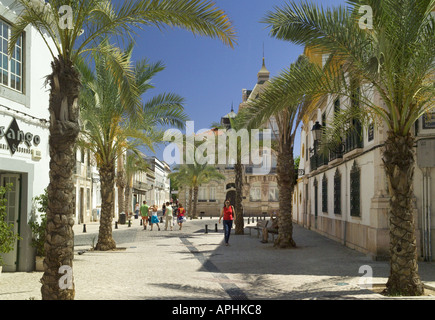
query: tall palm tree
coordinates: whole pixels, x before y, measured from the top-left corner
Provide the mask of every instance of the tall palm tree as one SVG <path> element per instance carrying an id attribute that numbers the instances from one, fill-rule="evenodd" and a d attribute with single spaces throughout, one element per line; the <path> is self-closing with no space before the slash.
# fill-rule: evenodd
<path id="1" fill-rule="evenodd" d="M 9 55 L 13 52 L 15 44 L 28 25 L 34 26 L 44 40 L 52 55 L 52 73 L 46 78 L 50 88 L 49 110 L 50 114 L 50 182 L 48 188 L 49 205 L 47 212 L 47 246 L 41 290 L 43 299 L 74 299 L 74 281 L 66 291 L 59 288 L 59 266 L 64 265 L 72 268 L 73 252 L 73 234 L 72 227 L 74 223 L 72 174 L 74 167 L 74 147 L 80 130 L 79 121 L 79 109 L 77 104 L 81 82 L 78 72 L 74 66 L 78 58 L 91 51 L 97 50 L 112 54 L 110 67 L 122 89 L 124 102 L 134 108 L 134 98 L 137 94 L 128 80 L 132 79 L 131 71 L 121 59 L 119 52 L 110 47 L 98 45 L 96 41 L 103 36 L 131 36 L 137 29 L 147 26 L 155 26 L 162 29 L 165 25 L 179 27 L 200 35 L 219 39 L 232 48 L 235 42 L 235 33 L 225 13 L 217 8 L 212 2 L 199 0 L 127 0 L 116 6 L 113 1 L 99 0 L 52 0 L 48 3 L 40 1 L 17 0 L 19 16 L 12 30 L 12 34 L 9 44 Z M 62 17 L 59 8 L 64 5 L 70 5 L 72 16 L 72 24 L 67 28 L 60 22 Z"/>
<path id="2" fill-rule="evenodd" d="M 79 65 L 84 79 L 80 97 L 81 117 L 84 124 L 83 137 L 79 142 L 95 155 L 100 176 L 102 207 L 98 241 L 95 248 L 99 250 L 110 250 L 115 248 L 116 244 L 112 237 L 112 218 L 116 160 L 128 150 L 137 150 L 138 146 L 143 145 L 153 150 L 153 144 L 162 140 L 163 133 L 156 127 L 162 125 L 174 125 L 182 128 L 187 118 L 182 107 L 183 99 L 175 94 L 161 94 L 153 98 L 144 104 L 141 110 L 137 110 L 137 113 L 131 113 L 122 102 L 116 81 L 107 65 L 107 59 L 94 55 L 95 67 L 95 74 L 91 73 L 83 63 Z M 154 75 L 162 70 L 163 66 L 159 63 L 149 65 L 144 61 L 139 61 L 134 68 L 135 80 L 134 85 L 138 88 L 141 95 L 146 93 L 150 87 L 149 82 Z M 129 46 L 125 54 L 125 60 L 130 61 L 133 47 Z"/>
<path id="3" fill-rule="evenodd" d="M 302 55 L 298 60 L 287 69 L 282 71 L 280 75 L 270 80 L 269 84 L 257 99 L 248 103 L 248 107 L 242 111 L 240 115 L 248 128 L 257 128 L 266 123 L 273 117 L 276 121 L 278 132 L 272 132 L 275 139 L 274 147 L 277 158 L 277 177 L 279 193 L 278 236 L 273 245 L 279 248 L 289 248 L 297 246 L 293 238 L 292 213 L 292 199 L 294 187 L 295 174 L 294 165 L 294 155 L 293 155 L 295 136 L 304 116 L 308 111 L 311 104 L 306 102 L 307 96 L 295 90 L 295 80 L 292 75 L 297 71 L 308 76 L 312 76 L 308 69 L 315 67 Z M 303 81 L 307 82 L 311 80 L 309 77 Z"/>
<path id="4" fill-rule="evenodd" d="M 348 2 L 350 7 L 323 8 L 308 2 L 299 3 L 291 2 L 273 12 L 269 12 L 264 20 L 271 28 L 271 36 L 303 45 L 332 55 L 329 61 L 335 60 L 336 76 L 342 75 L 337 84 L 314 88 L 319 95 L 331 93 L 347 95 L 352 98 L 351 84 L 344 78 L 353 79 L 357 84 L 371 86 L 386 105 L 378 104 L 372 99 L 358 98 L 364 109 L 380 118 L 388 130 L 383 153 L 383 157 L 390 194 L 389 218 L 390 222 L 390 274 L 387 284 L 386 293 L 400 295 L 421 295 L 424 291 L 418 272 L 416 240 L 412 201 L 413 193 L 412 187 L 415 162 L 413 153 L 414 137 L 411 130 L 415 122 L 424 114 L 433 108 L 434 94 L 433 77 L 435 69 L 435 21 L 431 14 L 435 9 L 435 0 L 354 0 Z M 363 16 L 359 11 L 361 5 L 368 5 L 373 11 L 373 19 L 359 23 Z"/>
<path id="5" fill-rule="evenodd" d="M 242 160 L 246 157 L 249 157 L 250 150 L 244 146 L 241 145 L 242 141 L 237 140 L 236 149 L 237 154 L 235 155 L 232 154 L 231 157 L 236 157 L 231 160 L 236 162 L 234 164 L 235 186 L 236 195 L 235 198 L 235 203 L 234 205 L 236 213 L 235 226 L 235 235 L 244 235 L 244 225 L 243 192 L 243 185 L 244 187 L 243 178 L 243 172 L 245 167 Z M 239 115 L 234 117 L 229 117 L 230 127 L 229 129 L 237 132 L 241 130 L 245 129 L 245 124 Z M 211 125 L 214 128 L 213 133 L 219 135 L 221 132 L 221 130 L 225 130 L 225 134 L 227 128 L 223 128 L 222 124 L 213 122 Z M 229 159 L 230 148 L 226 144 L 225 147 L 222 151 L 217 148 L 216 152 L 226 152 L 226 159 Z M 248 138 L 251 138 L 250 134 Z"/>

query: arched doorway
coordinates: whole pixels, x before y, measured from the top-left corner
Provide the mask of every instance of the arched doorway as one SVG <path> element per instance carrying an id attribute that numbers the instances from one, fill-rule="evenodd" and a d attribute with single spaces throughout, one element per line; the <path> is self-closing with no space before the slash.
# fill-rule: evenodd
<path id="1" fill-rule="evenodd" d="M 230 200 L 230 204 L 234 206 L 235 206 L 236 195 L 236 191 L 235 190 L 231 190 L 227 192 L 225 200 Z"/>

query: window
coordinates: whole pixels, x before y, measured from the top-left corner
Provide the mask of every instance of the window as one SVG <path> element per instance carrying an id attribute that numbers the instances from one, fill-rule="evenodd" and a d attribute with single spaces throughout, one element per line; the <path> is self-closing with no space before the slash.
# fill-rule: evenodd
<path id="1" fill-rule="evenodd" d="M 216 201 L 216 187 L 210 187 L 209 196 L 209 200 L 212 201 Z"/>
<path id="2" fill-rule="evenodd" d="M 360 169 L 357 165 L 355 161 L 354 164 L 351 170 L 350 177 L 350 212 L 351 216 L 355 216 L 358 217 L 361 215 L 360 208 Z"/>
<path id="3" fill-rule="evenodd" d="M 422 118 L 423 120 L 423 126 L 422 124 L 423 129 L 431 129 L 435 128 L 435 111 L 432 111 L 434 112 L 424 114 Z"/>
<path id="4" fill-rule="evenodd" d="M 261 186 L 257 185 L 253 185 L 250 190 L 250 201 L 261 201 Z"/>
<path id="5" fill-rule="evenodd" d="M 370 123 L 368 127 L 368 140 L 369 142 L 374 140 L 374 124 L 372 123 Z"/>
<path id="6" fill-rule="evenodd" d="M 5 22 L 0 20 L 0 83 L 13 89 L 22 92 L 23 88 L 22 81 L 23 83 L 23 37 L 21 36 L 18 40 L 13 51 L 11 59 L 9 59 L 8 52 L 8 44 L 11 33 L 11 27 Z"/>
<path id="7" fill-rule="evenodd" d="M 341 175 L 338 169 L 337 169 L 334 176 L 334 214 L 341 214 Z"/>
<path id="8" fill-rule="evenodd" d="M 279 201 L 279 190 L 277 186 L 275 185 L 270 185 L 269 188 L 269 201 Z"/>
<path id="9" fill-rule="evenodd" d="M 334 115 L 337 115 L 340 111 L 341 107 L 340 106 L 340 98 L 337 98 L 334 103 Z"/>
<path id="10" fill-rule="evenodd" d="M 207 201 L 206 194 L 206 188 L 204 187 L 199 187 L 198 194 L 198 201 L 203 202 Z"/>
<path id="11" fill-rule="evenodd" d="M 90 210 L 91 208 L 91 195 L 90 188 L 87 188 L 86 198 L 86 202 L 87 210 Z"/>
<path id="12" fill-rule="evenodd" d="M 328 213 L 328 191 L 327 193 L 328 185 L 328 181 L 325 174 L 324 175 L 322 181 L 322 212 Z"/>

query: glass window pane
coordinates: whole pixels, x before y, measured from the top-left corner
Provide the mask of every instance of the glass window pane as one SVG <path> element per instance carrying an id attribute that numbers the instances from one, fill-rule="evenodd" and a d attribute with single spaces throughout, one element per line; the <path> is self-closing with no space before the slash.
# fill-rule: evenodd
<path id="1" fill-rule="evenodd" d="M 8 57 L 4 55 L 3 56 L 3 69 L 7 70 L 9 69 L 8 66 Z"/>

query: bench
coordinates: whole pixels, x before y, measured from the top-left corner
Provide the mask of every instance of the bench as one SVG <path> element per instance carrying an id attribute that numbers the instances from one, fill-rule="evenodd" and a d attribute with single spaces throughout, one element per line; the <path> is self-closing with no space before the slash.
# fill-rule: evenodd
<path id="1" fill-rule="evenodd" d="M 252 230 L 257 230 L 257 238 L 261 237 L 260 236 L 261 231 L 262 233 L 263 228 L 267 228 L 267 227 L 269 224 L 270 220 L 259 220 L 255 226 L 247 226 L 245 227 L 249 230 L 249 234 L 252 235 Z M 268 230 L 268 235 L 270 234 L 272 237 L 272 241 L 274 241 L 275 234 L 278 234 L 278 230 Z"/>
<path id="2" fill-rule="evenodd" d="M 257 237 L 261 236 L 260 235 L 260 230 L 261 232 L 263 228 L 267 227 L 267 225 L 269 221 L 263 220 L 259 220 L 255 226 L 249 226 L 245 227 L 249 230 L 249 234 L 252 235 L 252 230 L 257 230 Z"/>

